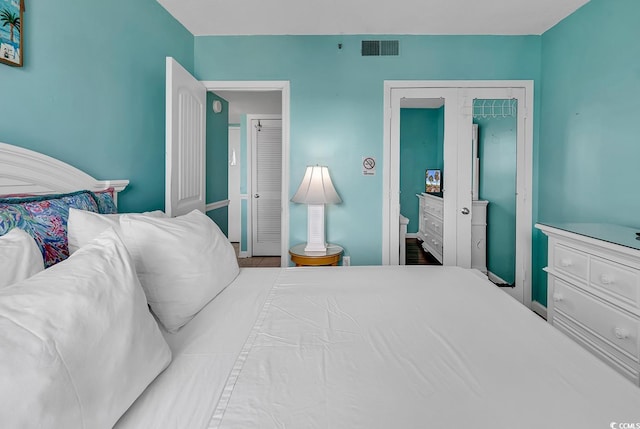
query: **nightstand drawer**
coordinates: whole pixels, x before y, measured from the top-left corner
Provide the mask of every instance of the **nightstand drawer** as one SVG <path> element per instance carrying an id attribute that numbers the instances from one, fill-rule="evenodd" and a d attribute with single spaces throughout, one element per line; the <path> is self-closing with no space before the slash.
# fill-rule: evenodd
<path id="1" fill-rule="evenodd" d="M 554 251 L 553 269 L 559 273 L 563 273 L 580 279 L 580 280 L 588 281 L 588 256 L 580 251 L 558 244 L 555 244 Z"/>
<path id="2" fill-rule="evenodd" d="M 603 290 L 619 300 L 636 308 L 640 308 L 639 298 L 638 294 L 639 288 L 639 272 L 632 268 L 593 256 L 591 259 L 590 274 L 590 282 L 593 287 Z"/>
<path id="3" fill-rule="evenodd" d="M 607 341 L 632 356 L 634 361 L 638 362 L 638 332 L 639 324 L 638 320 L 608 305 L 577 290 L 560 280 L 556 279 L 553 296 L 555 311 L 563 313 L 575 320 Z"/>

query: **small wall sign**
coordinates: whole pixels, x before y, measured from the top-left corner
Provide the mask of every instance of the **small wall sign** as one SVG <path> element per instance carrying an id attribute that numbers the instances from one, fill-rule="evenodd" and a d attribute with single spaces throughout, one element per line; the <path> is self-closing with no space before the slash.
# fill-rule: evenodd
<path id="1" fill-rule="evenodd" d="M 376 172 L 376 163 L 375 158 L 371 157 L 363 157 L 362 160 L 362 174 L 365 176 L 374 176 Z"/>

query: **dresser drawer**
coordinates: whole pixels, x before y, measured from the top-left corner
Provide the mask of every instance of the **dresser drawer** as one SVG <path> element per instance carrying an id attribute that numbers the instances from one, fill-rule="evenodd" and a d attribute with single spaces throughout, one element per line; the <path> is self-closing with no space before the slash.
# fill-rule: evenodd
<path id="1" fill-rule="evenodd" d="M 640 308 L 640 304 L 638 295 L 639 285 L 639 272 L 634 269 L 608 260 L 593 256 L 591 259 L 590 272 L 590 282 L 593 287 L 603 290 L 617 299 L 636 308 Z"/>
<path id="2" fill-rule="evenodd" d="M 432 215 L 425 215 L 425 224 L 426 228 L 432 232 L 436 237 L 442 238 L 443 234 L 443 222 Z"/>
<path id="3" fill-rule="evenodd" d="M 430 200 L 426 200 L 424 204 L 424 213 L 428 215 L 432 215 L 439 218 L 442 218 L 443 212 L 443 206 L 441 202 L 438 202 Z"/>
<path id="4" fill-rule="evenodd" d="M 639 321 L 624 313 L 570 286 L 561 280 L 555 279 L 553 297 L 555 311 L 562 313 L 572 318 L 610 343 L 629 354 L 634 361 L 638 362 L 638 337 Z"/>
<path id="5" fill-rule="evenodd" d="M 570 275 L 586 282 L 588 279 L 588 255 L 574 249 L 558 244 L 554 245 L 554 257 L 552 262 L 554 271 Z"/>
<path id="6" fill-rule="evenodd" d="M 424 248 L 431 253 L 434 253 L 438 255 L 442 255 L 443 246 L 442 243 L 442 237 L 434 234 L 430 231 L 427 231 L 425 235 L 425 239 L 423 243 Z"/>

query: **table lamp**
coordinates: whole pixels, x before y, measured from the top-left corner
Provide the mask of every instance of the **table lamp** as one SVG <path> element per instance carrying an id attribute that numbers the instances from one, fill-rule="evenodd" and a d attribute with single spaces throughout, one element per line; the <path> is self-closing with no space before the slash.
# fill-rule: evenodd
<path id="1" fill-rule="evenodd" d="M 307 166 L 305 174 L 299 187 L 291 201 L 299 203 L 304 203 L 308 205 L 307 238 L 307 243 L 305 248 L 305 252 L 315 255 L 326 255 L 327 249 L 327 244 L 325 240 L 325 224 L 324 205 L 330 203 L 338 203 L 342 202 L 333 185 L 329 174 L 328 167 L 316 165 L 317 166 Z"/>

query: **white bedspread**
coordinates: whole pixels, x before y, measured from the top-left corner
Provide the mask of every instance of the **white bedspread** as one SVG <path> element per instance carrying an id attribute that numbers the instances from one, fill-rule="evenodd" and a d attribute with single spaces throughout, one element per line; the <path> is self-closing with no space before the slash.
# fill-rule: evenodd
<path id="1" fill-rule="evenodd" d="M 348 267 L 335 269 L 313 268 L 282 270 L 236 363 L 209 426 L 224 429 L 251 428 L 367 428 L 608 428 L 612 422 L 640 422 L 640 390 L 491 284 L 464 269 L 436 267 Z M 214 385 L 207 395 L 213 399 L 219 390 Z"/>
<path id="2" fill-rule="evenodd" d="M 282 269 L 276 268 L 242 269 L 235 281 L 181 329 L 175 335 L 162 330 L 172 351 L 173 359 L 169 367 L 158 376 L 121 419 L 115 427 L 119 429 L 193 429 L 206 428 L 217 403 L 228 376 L 244 343 L 252 328 L 270 290 Z"/>

